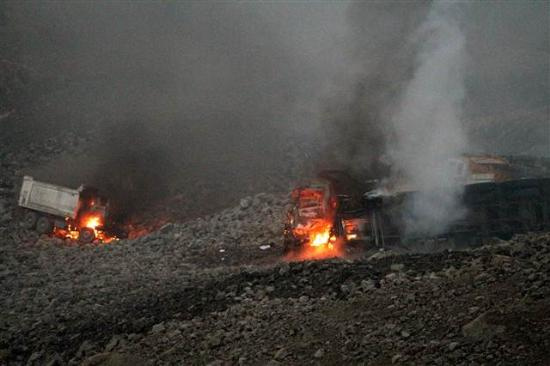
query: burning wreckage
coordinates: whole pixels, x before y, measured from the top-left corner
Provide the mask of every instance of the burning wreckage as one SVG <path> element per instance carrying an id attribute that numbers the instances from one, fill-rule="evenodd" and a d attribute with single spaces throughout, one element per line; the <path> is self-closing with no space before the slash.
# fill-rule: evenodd
<path id="1" fill-rule="evenodd" d="M 116 236 L 112 235 L 108 229 L 107 222 L 109 205 L 107 199 L 99 194 L 97 189 L 83 186 L 74 189 L 38 181 L 29 176 L 25 176 L 21 187 L 18 204 L 24 211 L 23 226 L 28 229 L 33 229 L 40 234 L 53 234 L 59 237 L 74 239 L 84 243 L 89 243 L 95 240 L 106 243 L 116 239 Z"/>
<path id="2" fill-rule="evenodd" d="M 512 234 L 550 229 L 550 180 L 547 167 L 538 171 L 531 161 L 520 158 L 512 162 L 505 158 L 490 156 L 467 156 L 450 162 L 463 187 L 460 198 L 463 215 L 436 234 L 421 231 L 411 232 L 407 228 L 406 222 L 414 222 L 413 204 L 422 194 L 437 198 L 439 192 L 428 192 L 399 189 L 389 190 L 380 186 L 377 180 L 360 180 L 343 171 L 325 171 L 316 179 L 292 192 L 292 206 L 287 215 L 284 234 L 284 253 L 296 252 L 305 248 L 332 251 L 348 243 L 361 243 L 367 246 L 380 248 L 395 245 L 404 245 L 418 239 L 434 238 L 442 240 L 452 240 L 458 244 L 473 244 L 487 237 L 509 238 Z"/>
<path id="3" fill-rule="evenodd" d="M 550 177 L 550 161 L 536 162 L 523 158 L 506 158 L 490 156 L 467 156 L 449 162 L 457 180 L 463 185 L 459 198 L 462 214 L 455 220 L 436 231 L 410 230 L 415 221 L 414 203 L 420 198 L 424 199 L 428 196 L 436 204 L 442 192 L 415 190 L 382 184 L 377 180 L 361 178 L 342 171 L 325 171 L 316 179 L 292 191 L 292 205 L 287 214 L 284 231 L 284 250 L 285 254 L 301 252 L 304 248 L 309 249 L 306 258 L 323 257 L 338 253 L 347 244 L 353 243 L 378 248 L 396 245 L 405 245 L 418 239 L 434 238 L 444 240 L 451 240 L 458 244 L 469 244 L 477 242 L 482 238 L 495 236 L 505 238 L 517 233 L 550 229 Z M 106 243 L 127 235 L 109 217 L 109 203 L 95 188 L 81 186 L 75 189 L 37 181 L 29 176 L 25 176 L 20 190 L 19 205 L 24 211 L 23 226 L 43 234 L 49 234 L 86 243 L 94 241 Z"/>

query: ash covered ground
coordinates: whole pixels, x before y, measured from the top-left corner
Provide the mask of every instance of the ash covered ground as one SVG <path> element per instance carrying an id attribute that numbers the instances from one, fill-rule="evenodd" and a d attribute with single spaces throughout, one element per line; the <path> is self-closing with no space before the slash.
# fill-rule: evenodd
<path id="1" fill-rule="evenodd" d="M 2 212 L 0 278 L 1 291 L 0 354 L 2 364 L 57 365 L 174 365 L 185 364 L 224 365 L 385 364 L 455 364 L 546 365 L 550 360 L 548 354 L 550 334 L 550 233 L 539 233 L 517 236 L 508 241 L 488 240 L 482 246 L 457 250 L 451 245 L 420 243 L 414 248 L 350 252 L 346 257 L 316 261 L 286 261 L 282 254 L 282 226 L 289 195 L 282 193 L 262 193 L 243 198 L 230 207 L 196 218 L 167 224 L 137 239 L 122 240 L 106 245 L 85 245 L 46 236 L 40 237 L 19 227 L 15 208 L 18 174 L 26 163 L 47 159 L 47 154 L 31 154 L 26 150 L 3 160 Z M 72 144 L 64 149 L 80 149 Z"/>

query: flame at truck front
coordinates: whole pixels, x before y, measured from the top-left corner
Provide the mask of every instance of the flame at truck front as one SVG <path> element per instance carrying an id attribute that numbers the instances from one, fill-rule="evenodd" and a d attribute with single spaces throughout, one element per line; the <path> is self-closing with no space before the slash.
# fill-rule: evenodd
<path id="1" fill-rule="evenodd" d="M 90 216 L 84 217 L 81 221 L 81 227 L 91 228 L 91 229 L 95 230 L 98 226 L 102 225 L 101 218 L 99 215 L 88 215 Z"/>
<path id="2" fill-rule="evenodd" d="M 331 237 L 335 238 L 331 235 L 332 225 L 329 221 L 324 219 L 316 220 L 314 218 L 313 222 L 308 225 L 299 225 L 293 229 L 295 235 L 299 237 L 305 238 L 306 242 L 309 246 L 316 247 L 331 244 Z"/>
<path id="3" fill-rule="evenodd" d="M 292 192 L 292 199 L 293 205 L 288 214 L 287 226 L 285 229 L 285 238 L 288 247 L 296 244 L 295 253 L 288 253 L 290 259 L 319 259 L 340 256 L 337 246 L 337 241 L 333 231 L 334 216 L 336 208 L 336 201 L 333 196 L 329 184 L 323 181 L 319 181 L 304 187 L 298 188 Z"/>

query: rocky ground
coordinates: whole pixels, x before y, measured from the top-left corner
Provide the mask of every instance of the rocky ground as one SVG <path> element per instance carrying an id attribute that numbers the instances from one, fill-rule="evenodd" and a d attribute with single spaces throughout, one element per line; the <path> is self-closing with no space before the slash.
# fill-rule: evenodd
<path id="1" fill-rule="evenodd" d="M 244 199 L 237 207 L 183 224 L 169 224 L 159 231 L 135 240 L 124 240 L 108 245 L 69 245 L 61 240 L 34 236 L 16 229 L 5 238 L 1 246 L 0 283 L 2 290 L 0 328 L 0 360 L 7 364 L 63 365 L 198 364 L 224 365 L 291 364 L 459 364 L 546 365 L 550 360 L 550 235 L 543 233 L 518 236 L 509 241 L 494 241 L 475 249 L 429 253 L 365 252 L 360 258 L 287 263 L 281 256 L 280 215 L 286 202 L 285 197 L 262 194 Z"/>
<path id="2" fill-rule="evenodd" d="M 258 194 L 244 198 L 233 207 L 183 222 L 166 224 L 158 230 L 138 238 L 117 241 L 107 245 L 85 245 L 46 236 L 40 237 L 19 228 L 15 203 L 22 166 L 50 159 L 59 149 L 79 151 L 82 141 L 59 148 L 56 140 L 15 152 L 2 151 L 0 194 L 0 364 L 17 365 L 253 365 L 362 364 L 367 365 L 422 364 L 550 365 L 550 233 L 534 233 L 515 237 L 508 241 L 490 240 L 480 247 L 454 251 L 452 245 L 425 243 L 414 248 L 380 251 L 355 248 L 338 258 L 315 261 L 291 261 L 282 257 L 282 221 L 288 199 L 286 194 Z"/>

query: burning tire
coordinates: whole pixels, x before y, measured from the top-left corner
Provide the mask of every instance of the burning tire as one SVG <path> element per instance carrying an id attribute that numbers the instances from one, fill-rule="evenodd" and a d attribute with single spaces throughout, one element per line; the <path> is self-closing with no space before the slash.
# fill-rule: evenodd
<path id="1" fill-rule="evenodd" d="M 24 228 L 29 229 L 34 229 L 36 225 L 38 217 L 37 213 L 33 211 L 27 211 L 21 223 Z"/>
<path id="2" fill-rule="evenodd" d="M 53 228 L 53 223 L 48 217 L 42 216 L 36 221 L 36 231 L 40 234 L 48 234 L 52 232 Z"/>
<path id="3" fill-rule="evenodd" d="M 95 238 L 95 233 L 93 229 L 89 228 L 81 228 L 79 232 L 79 239 L 78 237 L 79 242 L 84 243 L 91 243 Z"/>

